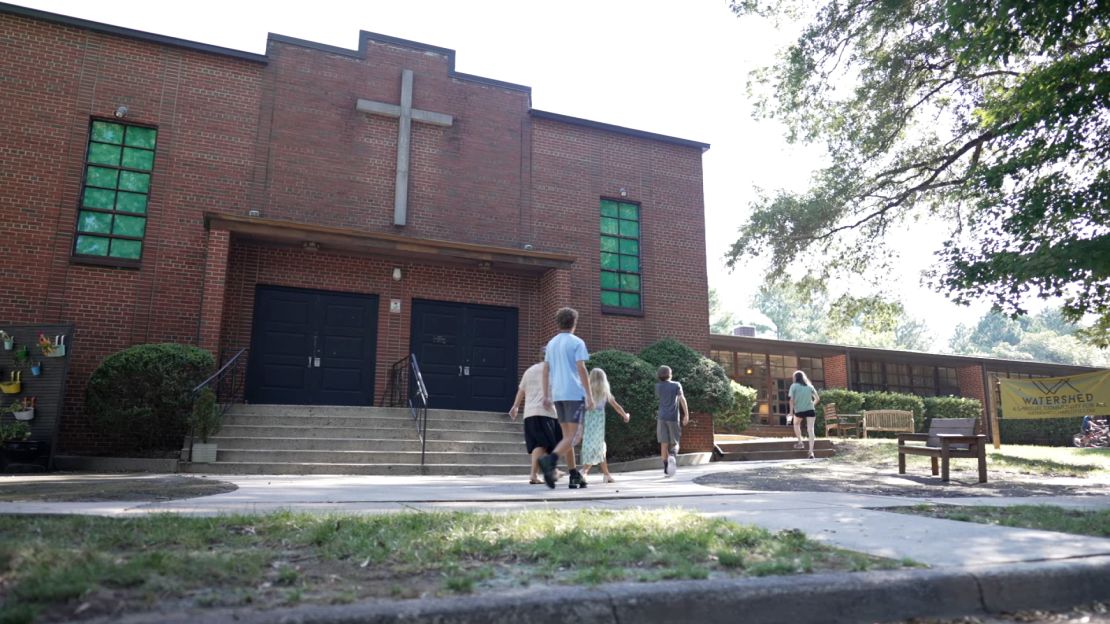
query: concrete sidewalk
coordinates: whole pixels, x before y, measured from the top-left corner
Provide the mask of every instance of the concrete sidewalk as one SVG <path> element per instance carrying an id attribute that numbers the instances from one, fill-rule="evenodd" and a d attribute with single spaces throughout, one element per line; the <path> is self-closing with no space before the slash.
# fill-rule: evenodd
<path id="1" fill-rule="evenodd" d="M 741 579 L 725 582 L 728 592 L 706 592 L 716 582 L 673 582 L 574 590 L 584 602 L 601 601 L 601 611 L 615 617 L 615 599 L 676 591 L 688 600 L 711 600 L 724 613 L 740 607 L 731 602 L 748 595 L 746 610 L 757 604 L 775 605 L 776 582 L 796 592 L 804 585 L 806 602 L 826 593 L 824 587 L 840 588 L 826 598 L 830 610 L 836 605 L 847 619 L 832 618 L 832 611 L 815 607 L 809 620 L 793 606 L 751 621 L 776 621 L 780 611 L 794 622 L 842 621 L 951 613 L 952 604 L 969 613 L 1034 607 L 1045 608 L 1110 598 L 1110 539 L 1064 536 L 1058 533 L 984 525 L 886 512 L 883 508 L 924 504 L 1046 504 L 1088 509 L 1110 509 L 1107 497 L 947 498 L 930 499 L 812 492 L 750 492 L 702 486 L 692 482 L 697 476 L 713 472 L 754 469 L 742 463 L 682 467 L 676 477 L 666 479 L 659 470 L 618 474 L 614 485 L 594 479 L 586 490 L 528 485 L 525 473 L 518 477 L 218 476 L 239 486 L 237 491 L 207 497 L 151 503 L 0 503 L 0 514 L 88 514 L 120 517 L 154 513 L 209 515 L 289 510 L 325 513 L 382 513 L 443 510 L 506 511 L 537 508 L 568 509 L 682 508 L 772 530 L 799 529 L 811 537 L 834 546 L 895 559 L 909 559 L 929 565 L 931 570 L 835 575 L 814 575 L 776 579 Z M 434 611 L 436 621 L 500 621 L 474 603 L 502 609 L 498 596 L 418 602 L 438 605 L 414 621 L 422 621 Z M 868 603 L 888 594 L 887 584 L 895 576 L 916 589 L 900 597 L 891 594 L 887 610 L 875 615 L 842 605 L 839 596 L 847 592 Z M 283 614 L 283 622 L 377 621 L 366 611 L 356 619 L 335 619 L 342 610 L 324 615 L 306 607 Z M 393 617 L 422 610 L 411 602 L 391 606 Z M 1014 584 L 988 599 L 991 578 Z M 543 595 L 519 595 L 515 599 L 545 605 Z M 583 614 L 584 619 L 569 618 L 562 621 L 608 621 Z M 446 615 L 457 604 L 459 620 Z M 303 611 L 306 619 L 285 619 Z M 1087 583 L 1088 574 L 1104 581 Z M 909 611 L 892 606 L 901 600 Z M 679 621 L 649 617 L 646 621 Z M 560 604 L 565 604 L 564 590 L 560 589 Z M 910 596 L 921 596 L 920 606 Z"/>

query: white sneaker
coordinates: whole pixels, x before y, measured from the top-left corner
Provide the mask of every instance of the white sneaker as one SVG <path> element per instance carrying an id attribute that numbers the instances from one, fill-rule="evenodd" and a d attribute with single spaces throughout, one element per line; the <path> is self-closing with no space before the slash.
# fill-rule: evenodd
<path id="1" fill-rule="evenodd" d="M 795 449 L 804 449 L 806 445 L 802 442 L 798 442 L 793 445 L 794 450 Z"/>
<path id="2" fill-rule="evenodd" d="M 667 476 L 674 476 L 676 473 L 676 467 L 677 469 L 676 461 L 674 456 L 669 456 L 667 460 L 666 473 Z"/>

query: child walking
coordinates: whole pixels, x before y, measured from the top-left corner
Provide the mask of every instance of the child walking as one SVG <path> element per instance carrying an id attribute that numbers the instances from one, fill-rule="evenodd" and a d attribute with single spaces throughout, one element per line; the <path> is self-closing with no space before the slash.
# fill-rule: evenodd
<path id="1" fill-rule="evenodd" d="M 674 476 L 677 468 L 676 456 L 679 448 L 682 427 L 689 423 L 689 412 L 681 384 L 671 380 L 672 374 L 671 368 L 665 365 L 658 368 L 657 375 L 659 381 L 654 388 L 659 401 L 657 434 L 665 476 Z M 680 426 L 679 419 L 680 412 L 682 417 Z"/>
<path id="2" fill-rule="evenodd" d="M 803 371 L 794 372 L 794 381 L 788 390 L 790 411 L 793 416 L 793 425 L 797 441 L 793 448 L 800 449 L 806 448 L 802 438 L 801 430 L 802 420 L 808 428 L 809 442 L 808 458 L 814 459 L 815 431 L 815 407 L 820 399 L 816 390 Z"/>
<path id="3" fill-rule="evenodd" d="M 615 481 L 608 469 L 606 458 L 605 427 L 605 407 L 608 402 L 627 424 L 631 415 L 613 398 L 607 375 L 602 368 L 593 368 L 589 374 L 589 383 L 595 408 L 587 411 L 585 417 L 583 439 L 581 449 L 582 477 L 588 476 L 589 471 L 593 465 L 599 465 L 604 477 L 604 483 L 611 483 Z"/>
<path id="4" fill-rule="evenodd" d="M 556 312 L 556 324 L 560 332 L 547 343 L 542 379 L 543 405 L 548 408 L 554 406 L 563 435 L 562 439 L 551 452 L 540 459 L 539 464 L 545 484 L 553 489 L 557 478 L 556 467 L 559 455 L 564 456 L 570 473 L 569 489 L 586 488 L 587 484 L 575 465 L 574 446 L 580 439 L 580 427 L 585 411 L 594 408 L 585 362 L 590 358 L 584 340 L 574 335 L 579 313 L 571 308 L 562 308 Z"/>

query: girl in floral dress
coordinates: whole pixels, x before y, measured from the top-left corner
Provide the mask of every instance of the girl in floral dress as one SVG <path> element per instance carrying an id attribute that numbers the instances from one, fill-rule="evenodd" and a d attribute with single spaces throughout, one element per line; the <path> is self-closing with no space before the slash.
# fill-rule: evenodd
<path id="1" fill-rule="evenodd" d="M 581 449 L 580 462 L 583 466 L 581 473 L 585 476 L 593 465 L 599 465 L 606 483 L 612 483 L 614 479 L 609 472 L 606 460 L 605 427 L 605 407 L 608 402 L 627 424 L 631 416 L 612 396 L 609 382 L 605 370 L 595 367 L 589 374 L 590 389 L 596 408 L 587 411 L 583 423 L 584 432 Z"/>

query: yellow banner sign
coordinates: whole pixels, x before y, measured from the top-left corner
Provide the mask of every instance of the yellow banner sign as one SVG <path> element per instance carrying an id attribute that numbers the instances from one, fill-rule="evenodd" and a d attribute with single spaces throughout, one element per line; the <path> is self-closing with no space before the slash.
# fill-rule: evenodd
<path id="1" fill-rule="evenodd" d="M 1086 415 L 1110 415 L 1110 370 L 1062 377 L 1023 379 L 999 379 L 1003 419 L 1034 419 L 1081 416 Z"/>

